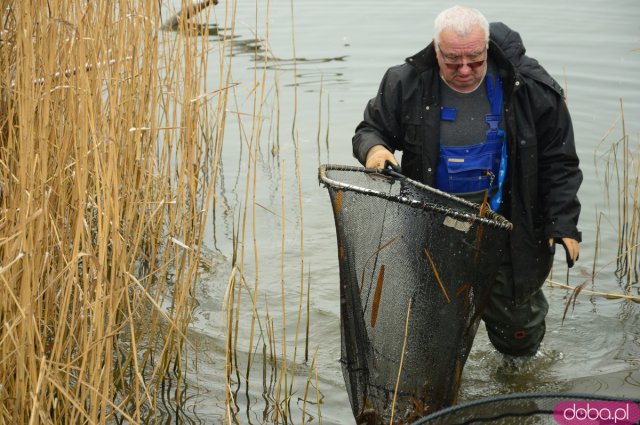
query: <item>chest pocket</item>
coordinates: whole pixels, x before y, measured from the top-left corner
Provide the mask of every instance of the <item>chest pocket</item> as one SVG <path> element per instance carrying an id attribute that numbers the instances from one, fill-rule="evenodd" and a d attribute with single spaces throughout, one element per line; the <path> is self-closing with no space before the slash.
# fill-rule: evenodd
<path id="1" fill-rule="evenodd" d="M 500 154 L 502 145 L 501 141 L 496 141 L 467 146 L 441 146 L 438 167 L 438 188 L 451 193 L 465 193 L 478 192 L 489 188 L 495 178 L 500 165 L 501 156 Z"/>

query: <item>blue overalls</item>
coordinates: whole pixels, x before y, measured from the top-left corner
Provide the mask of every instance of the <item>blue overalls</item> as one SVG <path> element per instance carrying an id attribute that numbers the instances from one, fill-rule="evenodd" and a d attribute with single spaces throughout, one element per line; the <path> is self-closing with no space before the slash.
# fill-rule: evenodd
<path id="1" fill-rule="evenodd" d="M 501 81 L 498 75 L 493 78 L 487 74 L 485 81 L 487 92 L 487 96 L 491 105 L 491 114 L 485 115 L 485 120 L 489 126 L 485 138 L 481 143 L 463 146 L 446 146 L 441 143 L 437 172 L 436 187 L 443 191 L 454 194 L 476 193 L 489 190 L 491 207 L 495 212 L 499 208 L 502 197 L 502 190 L 507 164 L 507 154 L 505 133 L 499 126 L 502 116 L 503 91 Z M 442 108 L 441 113 L 441 120 L 454 122 L 456 113 L 454 108 Z"/>

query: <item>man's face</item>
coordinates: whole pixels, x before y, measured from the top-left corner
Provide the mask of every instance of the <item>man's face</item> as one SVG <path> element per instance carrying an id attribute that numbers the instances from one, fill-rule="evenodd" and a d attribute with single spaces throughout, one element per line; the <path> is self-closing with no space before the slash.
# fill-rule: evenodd
<path id="1" fill-rule="evenodd" d="M 484 77 L 486 69 L 487 50 L 484 33 L 481 27 L 478 26 L 467 35 L 461 36 L 451 29 L 445 28 L 440 35 L 440 43 L 436 47 L 436 55 L 442 76 L 449 86 L 458 91 L 463 92 L 469 92 L 475 89 L 480 83 Z"/>

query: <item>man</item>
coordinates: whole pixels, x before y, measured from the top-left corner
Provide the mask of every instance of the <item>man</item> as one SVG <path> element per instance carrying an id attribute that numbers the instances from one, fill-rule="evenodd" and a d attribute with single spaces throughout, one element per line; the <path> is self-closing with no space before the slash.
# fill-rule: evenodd
<path id="1" fill-rule="evenodd" d="M 571 120 L 561 88 L 536 60 L 527 56 L 519 34 L 501 23 L 489 23 L 478 10 L 456 6 L 440 13 L 435 21 L 435 37 L 428 46 L 401 65 L 390 68 L 384 76 L 377 96 L 369 102 L 353 139 L 353 151 L 356 158 L 368 168 L 383 168 L 388 163 L 398 165 L 392 152 L 403 151 L 401 169 L 410 178 L 476 202 L 481 202 L 486 192 L 492 208 L 513 223 L 509 252 L 501 266 L 483 315 L 490 340 L 497 350 L 508 356 L 525 357 L 536 355 L 544 335 L 548 305 L 541 288 L 551 268 L 556 241 L 564 246 L 569 267 L 578 259 L 581 235 L 577 228 L 580 206 L 577 196 L 582 177 L 576 152 Z"/>

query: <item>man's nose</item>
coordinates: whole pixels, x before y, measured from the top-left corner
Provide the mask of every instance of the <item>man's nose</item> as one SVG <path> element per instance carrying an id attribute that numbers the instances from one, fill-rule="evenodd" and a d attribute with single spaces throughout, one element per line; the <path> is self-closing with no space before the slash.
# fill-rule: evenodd
<path id="1" fill-rule="evenodd" d="M 458 68 L 458 72 L 462 74 L 468 74 L 472 72 L 473 68 L 472 69 L 469 65 L 469 62 L 463 62 L 461 66 Z"/>

